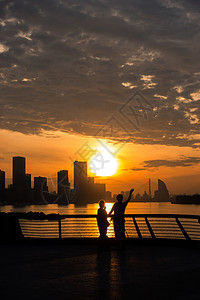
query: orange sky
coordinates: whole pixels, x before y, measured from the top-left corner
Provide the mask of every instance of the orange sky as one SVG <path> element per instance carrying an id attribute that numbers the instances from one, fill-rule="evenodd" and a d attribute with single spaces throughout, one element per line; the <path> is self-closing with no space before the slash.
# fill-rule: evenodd
<path id="1" fill-rule="evenodd" d="M 115 151 L 117 147 L 121 146 L 120 150 L 116 153 L 116 158 L 120 164 L 117 172 L 114 176 L 108 177 L 96 177 L 96 182 L 105 182 L 107 186 L 107 190 L 110 190 L 115 193 L 135 187 L 135 193 L 143 191 L 148 188 L 147 182 L 150 177 L 152 181 L 152 189 L 155 190 L 158 177 L 165 181 L 171 194 L 176 193 L 191 193 L 200 192 L 199 181 L 200 171 L 199 164 L 186 167 L 167 167 L 165 166 L 144 168 L 144 161 L 153 161 L 157 159 L 172 161 L 181 157 L 198 157 L 199 150 L 192 150 L 188 147 L 182 147 L 154 145 L 142 145 L 136 144 L 114 145 L 114 143 L 109 143 Z M 83 146 L 87 141 L 89 146 L 94 148 L 98 143 L 95 138 L 86 137 L 59 132 L 44 132 L 42 136 L 34 135 L 27 135 L 20 133 L 4 130 L 0 130 L 0 137 L 1 142 L 0 151 L 0 168 L 6 172 L 6 182 L 11 183 L 12 161 L 12 157 L 17 155 L 26 157 L 26 172 L 32 174 L 32 182 L 34 176 L 44 176 L 48 177 L 49 187 L 55 191 L 56 187 L 52 187 L 52 182 L 54 183 L 57 171 L 64 169 L 69 169 L 69 178 L 72 183 L 73 179 L 73 160 L 83 160 L 83 156 L 78 155 L 78 150 L 82 149 Z M 138 170 L 143 168 L 146 170 Z"/>

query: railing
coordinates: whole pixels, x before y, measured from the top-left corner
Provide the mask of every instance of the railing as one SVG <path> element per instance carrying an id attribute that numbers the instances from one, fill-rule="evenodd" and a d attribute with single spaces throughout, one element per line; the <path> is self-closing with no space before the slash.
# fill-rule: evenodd
<path id="1" fill-rule="evenodd" d="M 130 239 L 136 238 L 141 239 L 149 238 L 154 239 L 171 239 L 200 240 L 200 216 L 192 215 L 158 214 L 125 214 L 125 220 L 126 236 Z M 99 234 L 96 218 L 96 215 L 54 215 L 54 217 L 49 217 L 50 215 L 43 216 L 42 218 L 32 216 L 32 217 L 25 214 L 18 217 L 21 229 L 24 237 L 35 238 L 98 238 Z M 107 234 L 109 238 L 113 238 L 114 234 L 113 221 L 109 218 L 110 225 L 108 228 Z"/>

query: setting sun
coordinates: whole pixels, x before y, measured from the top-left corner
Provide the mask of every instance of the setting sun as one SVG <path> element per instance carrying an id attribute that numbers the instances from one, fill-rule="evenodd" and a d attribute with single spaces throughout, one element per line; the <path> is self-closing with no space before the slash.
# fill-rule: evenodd
<path id="1" fill-rule="evenodd" d="M 116 157 L 105 149 L 99 148 L 94 156 L 92 156 L 92 157 L 88 164 L 89 170 L 89 171 L 97 176 L 110 176 L 114 175 L 117 171 L 118 167 L 118 161 Z"/>

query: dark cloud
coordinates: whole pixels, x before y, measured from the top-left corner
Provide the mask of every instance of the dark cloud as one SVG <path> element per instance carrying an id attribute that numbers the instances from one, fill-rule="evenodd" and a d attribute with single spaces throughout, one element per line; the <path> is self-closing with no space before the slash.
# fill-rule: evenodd
<path id="1" fill-rule="evenodd" d="M 144 168 L 132 168 L 130 169 L 123 169 L 123 171 L 130 171 L 128 170 L 135 171 L 143 171 L 148 169 Z"/>
<path id="2" fill-rule="evenodd" d="M 87 135 L 95 136 L 97 129 L 103 126 L 111 115 L 116 115 L 121 124 L 125 126 L 127 130 L 119 129 L 118 140 L 123 140 L 129 136 L 130 140 L 142 144 L 159 144 L 179 146 L 199 147 L 200 75 L 198 64 L 199 60 L 200 46 L 199 32 L 200 26 L 199 15 L 200 5 L 195 1 L 149 0 L 119 1 L 76 1 L 18 0 L 18 1 L 0 1 L 0 30 L 1 34 L 0 53 L 0 128 L 30 134 L 40 134 L 42 130 L 62 131 Z M 130 122 L 119 113 L 119 109 L 134 92 L 136 86 L 152 105 L 153 111 L 149 111 L 147 117 L 140 118 L 139 130 L 132 126 Z"/>
<path id="3" fill-rule="evenodd" d="M 142 171 L 146 170 L 150 171 L 154 171 L 154 169 L 161 167 L 172 167 L 170 168 L 179 167 L 188 167 L 195 166 L 200 163 L 200 157 L 188 157 L 182 156 L 178 159 L 174 160 L 166 160 L 160 159 L 143 161 L 141 164 L 141 167 L 135 167 L 128 169 L 123 169 L 123 171 Z"/>
<path id="4" fill-rule="evenodd" d="M 167 167 L 187 167 L 194 166 L 200 163 L 200 157 L 182 157 L 181 159 L 173 160 L 148 160 L 143 162 L 142 165 L 147 169 L 162 167 L 162 166 Z"/>

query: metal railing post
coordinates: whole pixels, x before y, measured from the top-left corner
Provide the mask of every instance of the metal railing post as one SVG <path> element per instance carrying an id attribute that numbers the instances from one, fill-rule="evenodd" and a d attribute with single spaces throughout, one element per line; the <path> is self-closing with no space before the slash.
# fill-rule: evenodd
<path id="1" fill-rule="evenodd" d="M 145 220 L 150 233 L 152 238 L 155 239 L 156 237 L 153 231 L 151 226 L 147 217 L 145 217 Z"/>
<path id="2" fill-rule="evenodd" d="M 187 232 L 186 231 L 178 218 L 176 218 L 176 221 L 185 238 L 187 239 L 185 240 L 191 240 L 191 239 Z"/>
<path id="3" fill-rule="evenodd" d="M 133 221 L 137 232 L 139 238 L 142 238 L 142 235 L 140 231 L 139 227 L 135 218 L 136 217 L 133 217 Z"/>

